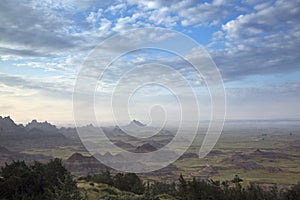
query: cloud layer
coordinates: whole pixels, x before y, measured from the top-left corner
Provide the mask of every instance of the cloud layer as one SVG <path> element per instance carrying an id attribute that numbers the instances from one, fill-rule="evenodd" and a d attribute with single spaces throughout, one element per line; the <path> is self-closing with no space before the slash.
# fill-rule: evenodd
<path id="1" fill-rule="evenodd" d="M 224 79 L 228 97 L 228 117 L 236 119 L 259 118 L 299 118 L 298 112 L 300 64 L 300 2 L 296 0 L 288 1 L 279 0 L 273 1 L 244 1 L 216 0 L 201 2 L 195 0 L 169 1 L 156 0 L 146 1 L 120 0 L 111 2 L 90 0 L 82 2 L 71 0 L 63 1 L 41 0 L 29 0 L 15 1 L 3 0 L 0 9 L 0 72 L 1 114 L 14 114 L 18 119 L 23 120 L 26 112 L 33 113 L 32 115 L 44 119 L 46 115 L 38 114 L 44 112 L 41 107 L 35 109 L 31 106 L 23 105 L 30 99 L 42 99 L 43 105 L 55 104 L 53 110 L 61 111 L 63 106 L 70 104 L 67 115 L 63 115 L 66 120 L 71 120 L 72 92 L 76 77 L 82 63 L 91 50 L 105 39 L 117 33 L 125 31 L 131 28 L 156 27 L 168 28 L 184 33 L 204 46 L 210 54 L 218 67 Z M 119 61 L 108 71 L 104 85 L 111 86 L 116 83 L 118 75 L 130 65 L 141 65 L 148 61 L 147 57 L 153 59 L 162 59 L 154 53 L 146 54 L 140 53 Z M 191 70 L 184 64 L 174 57 L 167 55 L 162 63 L 175 67 L 177 71 L 188 77 L 199 94 L 204 83 L 200 76 L 191 76 Z M 105 52 L 114 52 L 131 45 L 128 41 L 121 41 L 108 46 Z M 126 80 L 140 82 L 153 78 L 150 72 L 146 74 L 137 70 L 134 75 L 135 79 Z M 158 37 L 155 33 L 152 39 L 164 41 L 171 35 Z M 169 74 L 163 78 L 170 81 L 176 78 Z M 154 74 L 158 73 L 162 74 L 167 73 L 161 68 L 156 70 Z M 23 106 L 27 108 L 20 113 L 16 110 Z M 142 38 L 136 36 L 135 42 L 143 42 Z M 53 114 L 53 120 L 64 120 L 59 117 Z M 181 49 L 183 45 L 178 41 L 177 47 Z M 190 57 L 195 56 L 190 51 Z M 267 107 L 265 102 L 269 102 Z"/>

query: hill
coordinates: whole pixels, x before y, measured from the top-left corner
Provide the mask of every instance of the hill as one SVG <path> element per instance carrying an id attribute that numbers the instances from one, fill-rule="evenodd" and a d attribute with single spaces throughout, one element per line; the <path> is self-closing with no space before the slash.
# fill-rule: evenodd
<path id="1" fill-rule="evenodd" d="M 73 155 L 66 160 L 65 159 L 64 164 L 68 170 L 69 170 L 75 175 L 82 176 L 80 175 L 95 174 L 100 173 L 107 168 L 107 167 L 92 156 L 83 156 L 82 154 L 78 153 L 74 153 Z"/>
<path id="2" fill-rule="evenodd" d="M 17 125 L 10 117 L 0 117 L 0 146 L 6 147 L 15 152 L 21 152 L 34 149 L 35 148 L 42 148 L 40 149 L 50 148 L 54 149 L 60 146 L 71 145 L 79 144 L 74 140 L 66 137 L 53 125 L 47 122 L 38 122 L 35 120 L 33 120 L 25 126 L 21 125 Z"/>

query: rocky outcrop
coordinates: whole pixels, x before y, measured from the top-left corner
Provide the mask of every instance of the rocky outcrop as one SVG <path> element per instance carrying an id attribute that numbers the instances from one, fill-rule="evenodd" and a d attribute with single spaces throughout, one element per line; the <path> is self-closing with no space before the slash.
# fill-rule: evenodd
<path id="1" fill-rule="evenodd" d="M 22 125 L 16 125 L 14 121 L 8 116 L 3 118 L 3 117 L 0 116 L 0 136 L 12 136 L 26 133 L 26 131 Z"/>
<path id="2" fill-rule="evenodd" d="M 218 167 L 218 169 L 231 169 L 229 168 L 236 169 L 252 170 L 261 169 L 265 169 L 274 172 L 280 172 L 283 170 L 278 167 L 276 168 L 270 167 L 266 167 L 263 165 L 259 164 L 253 160 L 251 159 L 260 158 L 269 158 L 267 159 L 276 158 L 287 158 L 284 154 L 273 152 L 264 152 L 260 150 L 257 150 L 249 154 L 247 154 L 237 153 L 228 158 L 223 159 L 222 162 L 229 166 L 225 167 L 221 167 L 223 166 Z"/>
<path id="3" fill-rule="evenodd" d="M 114 142 L 115 145 L 121 148 L 126 150 L 131 151 L 135 149 L 135 146 L 134 146 L 129 143 L 128 143 L 121 141 L 118 141 Z"/>
<path id="4" fill-rule="evenodd" d="M 198 154 L 194 153 L 184 153 L 184 154 L 180 156 L 179 160 L 181 160 L 189 158 L 199 158 Z"/>
<path id="5" fill-rule="evenodd" d="M 109 137 L 125 136 L 127 136 L 127 133 L 124 131 L 118 126 L 113 126 L 115 127 L 102 127 L 103 132 Z"/>
<path id="6" fill-rule="evenodd" d="M 43 122 L 37 122 L 37 120 L 33 120 L 25 126 L 25 128 L 28 132 L 29 131 L 33 129 L 43 130 L 41 131 L 45 132 L 50 133 L 57 133 L 59 131 L 56 127 L 56 126 L 49 123 L 47 121 Z"/>
<path id="7" fill-rule="evenodd" d="M 157 148 L 156 148 L 149 143 L 146 143 L 142 145 L 137 147 L 135 150 L 136 153 L 143 153 L 152 152 L 157 150 Z"/>
<path id="8" fill-rule="evenodd" d="M 2 146 L 0 146 L 0 158 L 1 156 L 0 162 L 0 166 L 4 166 L 6 162 L 7 163 L 10 163 L 15 160 L 23 160 L 28 163 L 32 162 L 36 160 L 38 160 L 42 162 L 45 161 L 50 160 L 51 158 L 50 156 L 46 156 L 37 154 L 33 155 L 25 154 L 14 152 L 13 152 Z"/>
<path id="9" fill-rule="evenodd" d="M 291 156 L 288 155 L 284 153 L 272 151 L 263 151 L 259 149 L 256 150 L 247 156 L 249 156 L 249 158 L 254 158 L 258 157 L 272 159 L 292 159 Z"/>
<path id="10" fill-rule="evenodd" d="M 72 140 L 67 138 L 59 132 L 59 129 L 47 122 L 43 122 L 41 123 L 34 120 L 28 124 L 24 127 L 23 125 L 16 125 L 14 121 L 9 117 L 0 117 L 0 146 L 8 147 L 15 152 L 25 151 L 29 149 L 38 148 L 55 148 L 59 146 L 70 145 L 79 144 Z"/>
<path id="11" fill-rule="evenodd" d="M 78 142 L 80 139 L 80 138 L 77 132 L 76 128 L 67 128 L 63 127 L 59 129 L 59 132 L 64 135 L 64 136 L 68 138 L 77 140 Z"/>
<path id="12" fill-rule="evenodd" d="M 133 122 L 132 120 L 128 126 L 132 126 L 145 127 L 146 125 L 137 120 L 133 120 Z"/>
<path id="13" fill-rule="evenodd" d="M 96 174 L 100 173 L 107 168 L 107 167 L 95 158 L 92 156 L 83 156 L 83 155 L 79 153 L 76 153 L 74 154 L 66 160 L 64 162 L 65 167 L 72 172 L 72 174 L 80 176 L 85 175 L 92 174 Z"/>

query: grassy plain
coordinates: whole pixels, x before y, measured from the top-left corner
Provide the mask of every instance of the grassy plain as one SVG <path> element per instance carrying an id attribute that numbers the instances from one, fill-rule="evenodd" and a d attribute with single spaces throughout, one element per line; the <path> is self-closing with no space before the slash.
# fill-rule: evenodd
<path id="1" fill-rule="evenodd" d="M 168 180 L 172 179 L 176 181 L 179 175 L 182 174 L 187 177 L 210 178 L 221 181 L 226 180 L 231 180 L 237 173 L 244 181 L 244 183 L 255 182 L 264 183 L 295 184 L 300 181 L 300 131 L 297 129 L 292 131 L 293 128 L 253 128 L 233 129 L 225 129 L 213 150 L 211 154 L 202 159 L 190 157 L 178 160 L 173 164 L 180 170 L 175 170 L 166 175 L 155 176 L 155 172 L 149 175 L 145 174 L 140 175 L 147 180 Z M 84 155 L 90 155 L 87 151 L 80 146 L 62 146 L 56 149 L 38 149 L 34 148 L 21 152 L 28 154 L 39 154 L 66 159 L 76 152 L 78 152 Z M 201 144 L 201 138 L 190 147 L 187 153 L 198 154 Z M 120 140 L 134 146 L 138 145 L 137 141 L 130 141 L 129 139 L 116 137 L 114 140 Z M 109 149 L 103 147 L 100 152 L 103 154 Z M 262 155 L 255 155 L 256 150 L 263 152 Z M 91 142 L 97 142 L 97 139 L 91 139 Z"/>

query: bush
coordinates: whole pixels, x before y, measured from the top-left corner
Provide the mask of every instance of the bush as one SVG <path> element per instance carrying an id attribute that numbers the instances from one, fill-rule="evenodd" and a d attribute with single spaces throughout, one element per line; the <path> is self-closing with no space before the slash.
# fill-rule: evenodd
<path id="1" fill-rule="evenodd" d="M 31 165 L 27 165 L 24 161 L 15 161 L 10 164 L 6 164 L 5 166 L 1 168 L 0 176 L 2 176 L 0 183 L 0 199 L 13 200 L 58 200 L 82 200 L 83 198 L 80 193 L 75 181 L 72 178 L 71 174 L 66 170 L 62 164 L 62 161 L 58 159 L 55 159 L 45 164 L 35 162 Z"/>
<path id="2" fill-rule="evenodd" d="M 136 194 L 143 194 L 145 190 L 145 189 L 144 185 L 142 181 L 135 173 L 131 173 L 125 174 L 119 173 L 112 177 L 109 171 L 110 170 L 107 170 L 99 174 L 92 176 L 90 175 L 86 177 L 87 182 L 88 181 L 93 181 L 97 183 L 102 183 L 110 185 L 115 187 L 119 189 L 120 190 L 125 191 L 132 192 Z"/>

